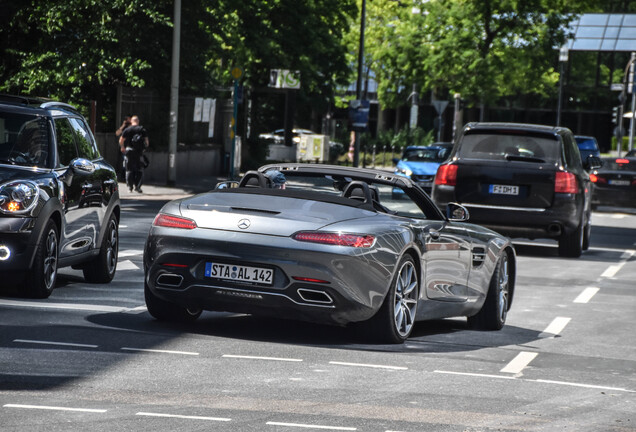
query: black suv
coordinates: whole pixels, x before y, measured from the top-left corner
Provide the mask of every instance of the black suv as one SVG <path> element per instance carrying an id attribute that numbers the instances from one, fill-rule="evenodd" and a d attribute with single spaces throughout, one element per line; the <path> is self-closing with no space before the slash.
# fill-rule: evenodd
<path id="1" fill-rule="evenodd" d="M 514 123 L 468 123 L 454 147 L 449 160 L 440 166 L 436 175 L 432 196 L 438 206 L 443 207 L 450 202 L 457 202 L 469 209 L 471 222 L 483 225 L 510 237 L 541 238 L 550 238 L 558 240 L 559 256 L 577 257 L 589 246 L 591 227 L 590 178 L 586 170 L 598 168 L 601 164 L 600 158 L 591 156 L 582 161 L 574 136 L 568 128 Z"/>
<path id="2" fill-rule="evenodd" d="M 99 154 L 94 138 L 84 118 L 70 105 L 38 99 L 0 95 L 0 287 L 12 289 L 18 288 L 19 292 L 37 298 L 47 298 L 55 287 L 58 268 L 66 266 L 82 269 L 85 279 L 90 282 L 109 283 L 115 275 L 118 253 L 118 229 L 120 214 L 120 201 L 115 171 Z"/>

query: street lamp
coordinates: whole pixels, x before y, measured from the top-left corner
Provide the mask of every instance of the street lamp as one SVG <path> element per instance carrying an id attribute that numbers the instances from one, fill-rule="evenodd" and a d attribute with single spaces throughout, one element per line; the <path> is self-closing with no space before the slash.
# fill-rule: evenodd
<path id="1" fill-rule="evenodd" d="M 364 40 L 365 26 L 366 4 L 366 0 L 362 0 L 361 9 L 360 35 L 359 40 L 358 65 L 356 88 L 356 99 L 361 101 L 362 89 L 363 59 L 364 53 Z M 359 167 L 360 142 L 359 133 L 357 130 L 355 133 L 353 162 L 353 167 Z"/>
<path id="2" fill-rule="evenodd" d="M 561 125 L 561 112 L 562 108 L 563 88 L 564 75 L 565 65 L 568 60 L 568 48 L 566 43 L 560 48 L 559 55 L 560 70 L 559 83 L 559 92 L 557 112 L 557 116 L 556 125 L 559 126 Z"/>

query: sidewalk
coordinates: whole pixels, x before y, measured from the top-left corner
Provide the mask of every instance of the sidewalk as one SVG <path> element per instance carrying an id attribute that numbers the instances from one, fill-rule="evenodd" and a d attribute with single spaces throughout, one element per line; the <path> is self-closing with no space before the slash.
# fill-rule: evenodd
<path id="1" fill-rule="evenodd" d="M 140 193 L 134 191 L 130 192 L 124 181 L 119 183 L 119 192 L 121 200 L 169 200 L 181 198 L 208 191 L 213 189 L 218 182 L 227 180 L 225 177 L 206 177 L 194 181 L 178 182 L 173 186 L 157 184 L 143 184 L 141 189 L 144 192 Z"/>

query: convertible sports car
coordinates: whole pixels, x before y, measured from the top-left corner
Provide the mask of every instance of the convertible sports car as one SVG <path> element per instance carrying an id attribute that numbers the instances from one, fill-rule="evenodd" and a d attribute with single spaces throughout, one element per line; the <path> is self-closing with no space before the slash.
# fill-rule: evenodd
<path id="1" fill-rule="evenodd" d="M 186 321 L 197 319 L 203 310 L 257 314 L 339 325 L 358 322 L 368 327 L 370 336 L 379 342 L 400 343 L 410 337 L 415 321 L 465 315 L 471 328 L 495 330 L 502 328 L 512 301 L 515 283 L 515 251 L 509 239 L 485 228 L 467 223 L 468 211 L 460 205 L 450 203 L 445 217 L 420 187 L 407 178 L 383 171 L 324 165 L 291 163 L 265 166 L 245 174 L 240 182 L 221 183 L 214 191 L 168 202 L 158 213 L 149 232 L 144 252 L 145 298 L 149 314 L 160 320 Z M 392 199 L 392 190 L 397 187 L 405 192 L 397 199 Z"/>

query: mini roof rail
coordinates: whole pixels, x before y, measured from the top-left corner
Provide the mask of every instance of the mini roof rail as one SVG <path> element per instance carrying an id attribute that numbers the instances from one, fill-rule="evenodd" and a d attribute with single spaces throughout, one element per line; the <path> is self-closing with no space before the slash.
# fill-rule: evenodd
<path id="1" fill-rule="evenodd" d="M 77 108 L 69 104 L 63 103 L 61 102 L 51 101 L 49 102 L 45 102 L 40 105 L 41 108 L 48 108 L 46 109 L 57 107 L 68 109 L 70 109 L 77 113 Z"/>

